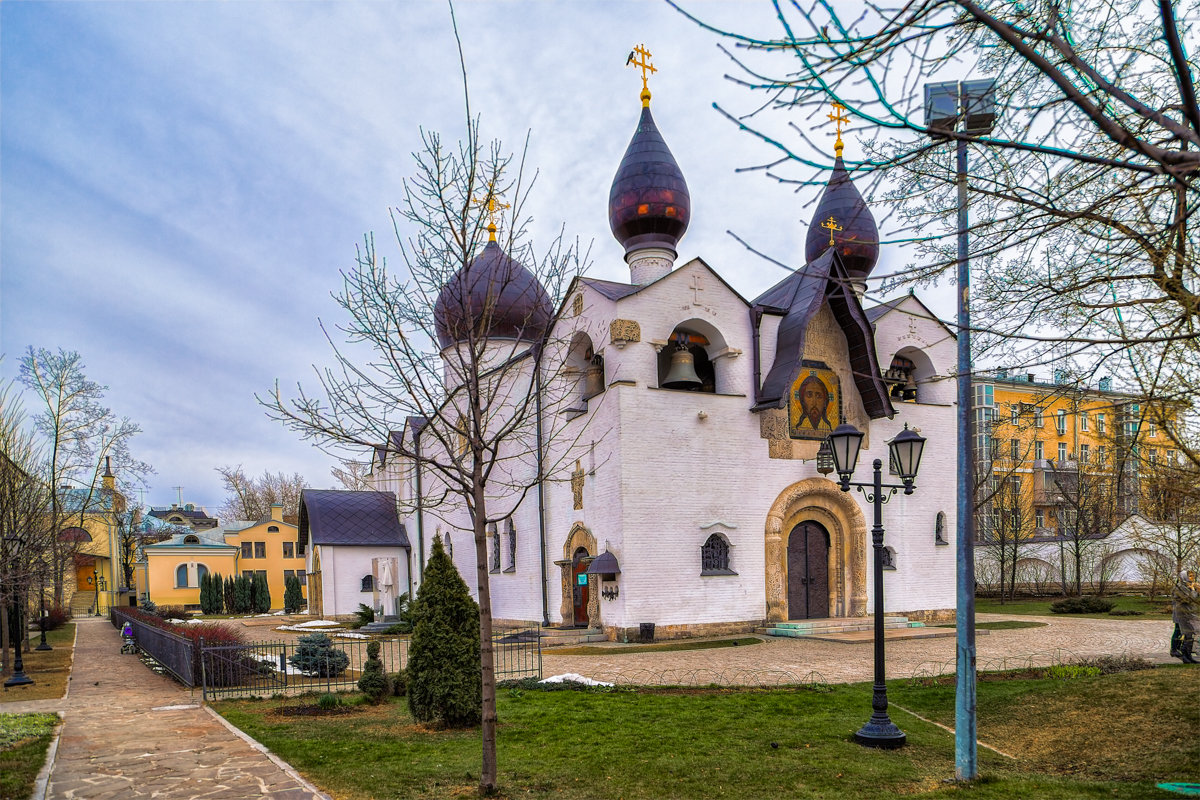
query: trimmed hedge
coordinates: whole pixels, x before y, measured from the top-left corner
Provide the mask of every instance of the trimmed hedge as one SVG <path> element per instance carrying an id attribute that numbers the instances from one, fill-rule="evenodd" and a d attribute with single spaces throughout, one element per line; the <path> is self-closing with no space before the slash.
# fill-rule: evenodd
<path id="1" fill-rule="evenodd" d="M 1050 608 L 1053 613 L 1064 614 L 1097 613 L 1106 613 L 1111 611 L 1116 605 L 1115 601 L 1097 596 L 1081 596 L 1061 599 L 1051 604 Z"/>

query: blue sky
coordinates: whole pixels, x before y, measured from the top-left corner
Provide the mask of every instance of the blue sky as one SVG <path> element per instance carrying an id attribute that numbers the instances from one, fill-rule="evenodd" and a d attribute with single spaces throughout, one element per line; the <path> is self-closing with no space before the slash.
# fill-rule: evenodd
<path id="1" fill-rule="evenodd" d="M 0 3 L 0 352 L 6 354 L 0 373 L 11 378 L 20 354 L 28 345 L 81 351 L 91 378 L 109 386 L 109 405 L 143 426 L 133 452 L 156 468 L 146 502 L 168 504 L 182 484 L 184 500 L 215 508 L 223 497 L 215 466 L 242 464 L 250 473 L 300 471 L 315 486 L 330 486 L 332 460 L 267 418 L 253 397 L 274 385 L 311 384 L 312 366 L 331 361 L 317 322 L 336 323 L 340 316 L 330 296 L 363 234 L 374 230 L 383 255 L 395 255 L 388 213 L 411 169 L 421 126 L 456 139 L 462 130 L 462 91 L 448 7 L 437 2 L 34 2 Z M 460 2 L 456 8 L 467 57 L 472 106 L 482 117 L 484 133 L 516 148 L 531 133 L 530 164 L 541 171 L 529 205 L 535 250 L 559 229 L 593 243 L 591 276 L 628 281 L 628 272 L 605 218 L 609 184 L 638 118 L 640 79 L 624 60 L 634 43 L 645 42 L 659 71 L 652 81 L 654 115 L 690 186 L 694 215 L 677 263 L 700 255 L 749 298 L 781 279 L 784 272 L 749 253 L 726 233 L 730 229 L 770 255 L 798 266 L 817 187 L 794 191 L 761 175 L 734 171 L 773 159 L 773 153 L 717 114 L 712 103 L 745 113 L 761 102 L 722 77 L 734 68 L 717 47 L 717 39 L 660 2 Z M 715 2 L 694 6 L 715 22 L 773 32 L 768 7 Z M 933 296 L 934 311 L 952 316 L 951 294 L 944 289 Z M 879 272 L 902 265 L 904 254 L 885 253 Z M 780 115 L 775 121 L 811 128 L 814 122 Z"/>

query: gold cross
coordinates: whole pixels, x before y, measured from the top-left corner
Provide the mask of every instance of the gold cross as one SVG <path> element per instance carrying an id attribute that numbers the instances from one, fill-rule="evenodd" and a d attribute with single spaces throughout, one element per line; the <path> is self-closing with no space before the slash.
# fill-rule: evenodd
<path id="1" fill-rule="evenodd" d="M 649 60 L 652 56 L 651 52 L 645 48 L 644 44 L 638 44 L 630 53 L 627 59 L 627 65 L 631 64 L 642 71 L 643 88 L 641 94 L 641 98 L 643 102 L 643 106 L 648 107 L 650 98 L 650 93 L 647 80 L 648 73 L 656 73 L 657 69 L 651 64 Z"/>
<path id="2" fill-rule="evenodd" d="M 820 226 L 829 230 L 830 232 L 830 237 L 829 246 L 834 246 L 835 243 L 834 238 L 834 231 L 843 231 L 843 226 L 838 225 L 832 215 L 831 215 L 827 221 L 820 223 Z"/>
<path id="3" fill-rule="evenodd" d="M 836 130 L 835 153 L 838 157 L 842 155 L 843 147 L 843 143 L 841 138 L 842 124 L 848 123 L 850 118 L 842 114 L 847 109 L 835 100 L 832 104 L 833 112 L 827 115 L 828 119 L 834 122 Z"/>
<path id="4" fill-rule="evenodd" d="M 476 204 L 485 206 L 489 222 L 487 228 L 489 232 L 489 242 L 495 242 L 497 229 L 496 222 L 497 213 L 501 210 L 510 208 L 510 204 L 506 204 L 499 201 L 498 196 L 492 187 L 484 199 L 474 198 Z"/>

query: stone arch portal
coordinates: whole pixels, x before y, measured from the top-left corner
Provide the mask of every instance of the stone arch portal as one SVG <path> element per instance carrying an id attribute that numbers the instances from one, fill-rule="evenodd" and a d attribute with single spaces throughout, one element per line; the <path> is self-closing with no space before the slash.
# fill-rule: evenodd
<path id="1" fill-rule="evenodd" d="M 565 625 L 575 625 L 574 600 L 574 576 L 573 564 L 576 551 L 583 548 L 588 554 L 588 562 L 599 554 L 595 537 L 583 523 L 576 522 L 570 530 L 563 547 L 563 558 L 554 562 L 562 571 L 562 602 L 560 608 L 560 617 Z M 595 582 L 597 576 L 586 576 L 588 582 L 587 607 L 588 625 L 592 627 L 600 627 L 600 594 L 599 587 Z"/>
<path id="2" fill-rule="evenodd" d="M 767 514 L 765 528 L 765 554 L 766 618 L 768 622 L 788 620 L 788 593 L 787 536 L 799 523 L 813 521 L 823 526 L 830 536 L 829 597 L 829 612 L 832 617 L 863 616 L 867 613 L 867 578 L 866 571 L 867 527 L 865 518 L 855 501 L 833 482 L 823 478 L 809 478 L 788 486 L 776 499 Z"/>

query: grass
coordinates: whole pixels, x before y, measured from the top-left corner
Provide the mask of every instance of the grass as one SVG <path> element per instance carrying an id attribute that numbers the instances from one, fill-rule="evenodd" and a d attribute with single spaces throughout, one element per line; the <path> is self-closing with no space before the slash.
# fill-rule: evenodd
<path id="1" fill-rule="evenodd" d="M 558 647 L 544 651 L 549 655 L 606 655 L 638 653 L 699 650 L 760 644 L 764 641 L 756 637 L 742 637 L 733 639 L 685 641 L 651 644 L 591 646 Z"/>
<path id="2" fill-rule="evenodd" d="M 31 795 L 36 777 L 44 763 L 53 732 L 60 720 L 56 714 L 0 714 L 0 798 L 26 798 Z"/>
<path id="3" fill-rule="evenodd" d="M 28 687 L 0 688 L 0 703 L 60 698 L 64 695 L 70 674 L 75 634 L 75 623 L 67 623 L 55 631 L 47 631 L 47 643 L 54 649 L 50 651 L 33 650 L 22 654 L 24 672 L 36 682 Z M 31 644 L 35 649 L 40 639 L 40 634 L 32 634 Z"/>
<path id="4" fill-rule="evenodd" d="M 975 626 L 976 630 L 1008 630 L 1045 627 L 1049 623 L 1019 620 L 1004 620 L 992 622 L 976 622 Z M 934 625 L 934 627 L 945 628 L 957 628 L 955 623 Z"/>
<path id="5" fill-rule="evenodd" d="M 897 796 L 997 798 L 1169 798 L 1154 783 L 1194 777 L 1200 739 L 1197 704 L 1188 701 L 1200 692 L 1200 671 L 1180 667 L 1086 678 L 1018 680 L 979 683 L 979 738 L 1018 757 L 1017 761 L 980 749 L 981 779 L 967 786 L 944 783 L 954 772 L 953 735 L 894 708 L 892 717 L 908 734 L 908 746 L 898 751 L 865 750 L 850 737 L 870 716 L 870 685 L 759 689 L 691 688 L 593 691 L 500 690 L 498 755 L 503 798 L 590 798 L 892 798 Z M 479 730 L 434 730 L 414 723 L 402 699 L 339 716 L 282 716 L 277 710 L 291 701 L 240 701 L 215 704 L 217 711 L 286 760 L 324 790 L 344 800 L 380 797 L 433 798 L 473 796 L 478 777 L 480 750 Z M 888 689 L 894 702 L 937 721 L 953 723 L 954 687 L 923 686 L 897 681 Z"/>
<path id="6" fill-rule="evenodd" d="M 1044 616 L 1064 618 L 1076 618 L 1080 617 L 1108 619 L 1143 620 L 1163 620 L 1171 618 L 1169 600 L 1161 598 L 1151 599 L 1144 596 L 1111 595 L 1107 598 L 1116 601 L 1115 609 L 1143 611 L 1143 615 L 1125 616 L 1111 616 L 1106 613 L 1068 614 L 1054 614 L 1050 609 L 1050 605 L 1062 596 L 1039 598 L 1021 598 L 1001 604 L 999 600 L 994 598 L 975 598 L 976 613 L 987 613 Z"/>

